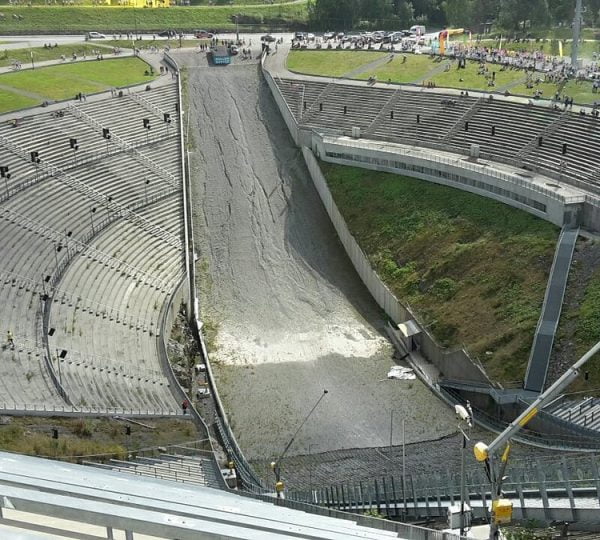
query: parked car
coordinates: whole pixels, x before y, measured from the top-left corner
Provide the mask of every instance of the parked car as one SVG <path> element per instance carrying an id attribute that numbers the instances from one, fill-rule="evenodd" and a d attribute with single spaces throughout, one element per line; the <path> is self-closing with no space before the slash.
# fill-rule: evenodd
<path id="1" fill-rule="evenodd" d="M 300 40 L 301 41 L 306 39 L 306 36 L 307 34 L 303 32 L 296 32 L 294 36 L 295 41 L 296 40 Z"/>
<path id="2" fill-rule="evenodd" d="M 335 37 L 335 33 L 333 32 L 328 32 L 330 31 L 323 33 L 323 39 L 328 40 L 328 39 L 332 39 Z"/>
<path id="3" fill-rule="evenodd" d="M 98 32 L 93 31 L 88 33 L 86 37 L 88 39 L 105 39 L 106 37 L 107 36 L 103 34 Z"/>
<path id="4" fill-rule="evenodd" d="M 172 30 L 164 30 L 166 31 L 162 31 L 157 34 L 159 37 L 174 38 L 178 35 L 176 31 Z"/>
<path id="5" fill-rule="evenodd" d="M 273 36 L 269 34 L 265 35 L 260 37 L 261 41 L 264 41 L 268 43 L 271 42 L 275 42 L 276 40 L 277 39 Z"/>
<path id="6" fill-rule="evenodd" d="M 196 30 L 194 33 L 196 38 L 199 39 L 209 39 L 213 38 L 213 34 L 205 30 Z"/>

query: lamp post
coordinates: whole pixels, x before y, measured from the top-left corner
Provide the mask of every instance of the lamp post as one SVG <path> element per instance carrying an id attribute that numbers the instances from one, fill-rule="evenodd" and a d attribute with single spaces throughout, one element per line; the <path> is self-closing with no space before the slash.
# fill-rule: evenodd
<path id="1" fill-rule="evenodd" d="M 460 536 L 464 536 L 465 526 L 464 520 L 465 494 L 465 451 L 467 443 L 470 439 L 465 432 L 465 428 L 472 428 L 473 422 L 473 413 L 469 401 L 467 401 L 466 406 L 458 405 L 455 406 L 455 411 L 457 416 L 460 420 L 458 428 L 462 435 L 461 456 L 461 472 L 460 495 Z"/>
<path id="2" fill-rule="evenodd" d="M 270 464 L 275 476 L 275 488 L 278 500 L 281 496 L 281 493 L 284 488 L 284 484 L 281 480 L 281 462 L 284 457 L 295 440 L 298 433 L 316 409 L 328 392 L 328 390 L 324 389 L 322 394 L 297 429 L 279 457 Z"/>
<path id="3" fill-rule="evenodd" d="M 9 167 L 7 166 L 0 166 L 0 177 L 4 178 L 5 184 L 6 194 L 7 200 L 9 197 L 8 179 L 10 179 L 11 175 L 9 172 Z"/>
<path id="4" fill-rule="evenodd" d="M 90 215 L 92 231 L 92 234 L 95 234 L 94 224 L 94 220 L 93 218 L 94 214 L 96 211 L 96 207 L 92 207 L 90 210 Z"/>

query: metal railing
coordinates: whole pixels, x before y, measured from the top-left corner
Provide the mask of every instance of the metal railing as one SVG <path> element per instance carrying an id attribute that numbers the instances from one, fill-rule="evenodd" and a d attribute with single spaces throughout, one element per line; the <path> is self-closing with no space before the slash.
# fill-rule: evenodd
<path id="1" fill-rule="evenodd" d="M 129 408 L 115 407 L 77 406 L 73 405 L 53 406 L 44 404 L 28 403 L 15 403 L 0 403 L 0 414 L 6 415 L 59 416 L 80 416 L 84 415 L 95 416 L 128 416 L 163 417 L 184 417 L 183 413 L 177 410 L 142 408 L 133 409 Z"/>

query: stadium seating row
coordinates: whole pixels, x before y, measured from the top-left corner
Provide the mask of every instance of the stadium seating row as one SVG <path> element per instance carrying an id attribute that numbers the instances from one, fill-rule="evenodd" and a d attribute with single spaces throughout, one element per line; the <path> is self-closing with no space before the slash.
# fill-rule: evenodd
<path id="1" fill-rule="evenodd" d="M 597 142 L 600 131 L 600 120 L 589 114 L 574 113 L 568 110 L 538 105 L 525 105 L 497 97 L 479 98 L 465 94 L 461 96 L 423 89 L 385 88 L 343 83 L 277 78 L 276 82 L 291 111 L 300 125 L 319 130 L 334 130 L 350 136 L 353 127 L 360 127 L 362 136 L 402 142 L 440 146 L 445 149 L 467 153 L 472 143 L 479 144 L 482 154 L 528 168 L 541 171 L 583 187 L 593 192 L 600 192 L 599 171 L 600 147 Z"/>
<path id="2" fill-rule="evenodd" d="M 23 404 L 61 407 L 64 403 L 51 379 L 50 362 L 74 406 L 176 412 L 178 408 L 161 367 L 158 346 L 161 309 L 183 276 L 182 222 L 177 102 L 176 86 L 166 85 L 152 91 L 81 104 L 55 112 L 21 118 L 16 124 L 0 125 L 0 146 L 3 156 L 1 166 L 8 166 L 10 177 L 3 178 L 0 208 L 0 287 L 2 346 L 0 350 L 0 407 L 13 408 Z M 103 136 L 102 128 L 109 128 L 110 139 Z M 142 122 L 149 119 L 150 130 Z"/>

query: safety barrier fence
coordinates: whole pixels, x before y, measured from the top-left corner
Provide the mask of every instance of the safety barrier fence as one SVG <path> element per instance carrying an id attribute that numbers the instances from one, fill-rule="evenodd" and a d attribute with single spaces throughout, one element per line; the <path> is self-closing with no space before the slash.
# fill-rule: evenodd
<path id="1" fill-rule="evenodd" d="M 445 471 L 440 471 L 421 475 L 389 476 L 350 483 L 344 483 L 308 490 L 287 493 L 288 499 L 356 512 L 375 510 L 394 518 L 445 516 L 448 506 L 460 503 L 461 474 Z M 578 508 L 597 508 L 600 501 L 600 477 L 598 472 L 600 456 L 596 454 L 570 458 L 564 457 L 551 460 L 527 460 L 506 469 L 507 478 L 503 484 L 503 496 L 519 501 L 521 508 L 526 506 L 526 500 L 539 499 L 543 508 L 549 511 L 552 499 L 568 499 L 568 507 L 575 522 Z M 491 500 L 489 479 L 482 464 L 481 468 L 465 471 L 465 502 L 471 506 L 478 506 L 487 516 L 487 506 Z"/>
<path id="2" fill-rule="evenodd" d="M 68 405 L 58 406 L 47 406 L 43 404 L 11 403 L 2 403 L 0 406 L 0 414 L 12 416 L 24 415 L 31 416 L 80 416 L 84 415 L 95 416 L 116 416 L 163 417 L 184 417 L 183 413 L 177 410 L 156 409 L 146 408 L 131 409 L 116 407 L 103 407 L 81 406 Z"/>
<path id="3" fill-rule="evenodd" d="M 287 498 L 274 498 L 274 494 L 261 494 L 241 491 L 240 495 L 268 502 L 281 506 L 317 515 L 326 516 L 354 522 L 361 526 L 397 533 L 400 538 L 407 540 L 469 540 L 469 537 L 442 531 L 390 520 L 377 518 L 365 515 L 362 508 L 359 513 L 352 513 L 352 509 L 345 511 L 339 510 L 333 507 L 322 506 L 304 501 Z M 375 509 L 374 504 L 371 509 Z"/>

